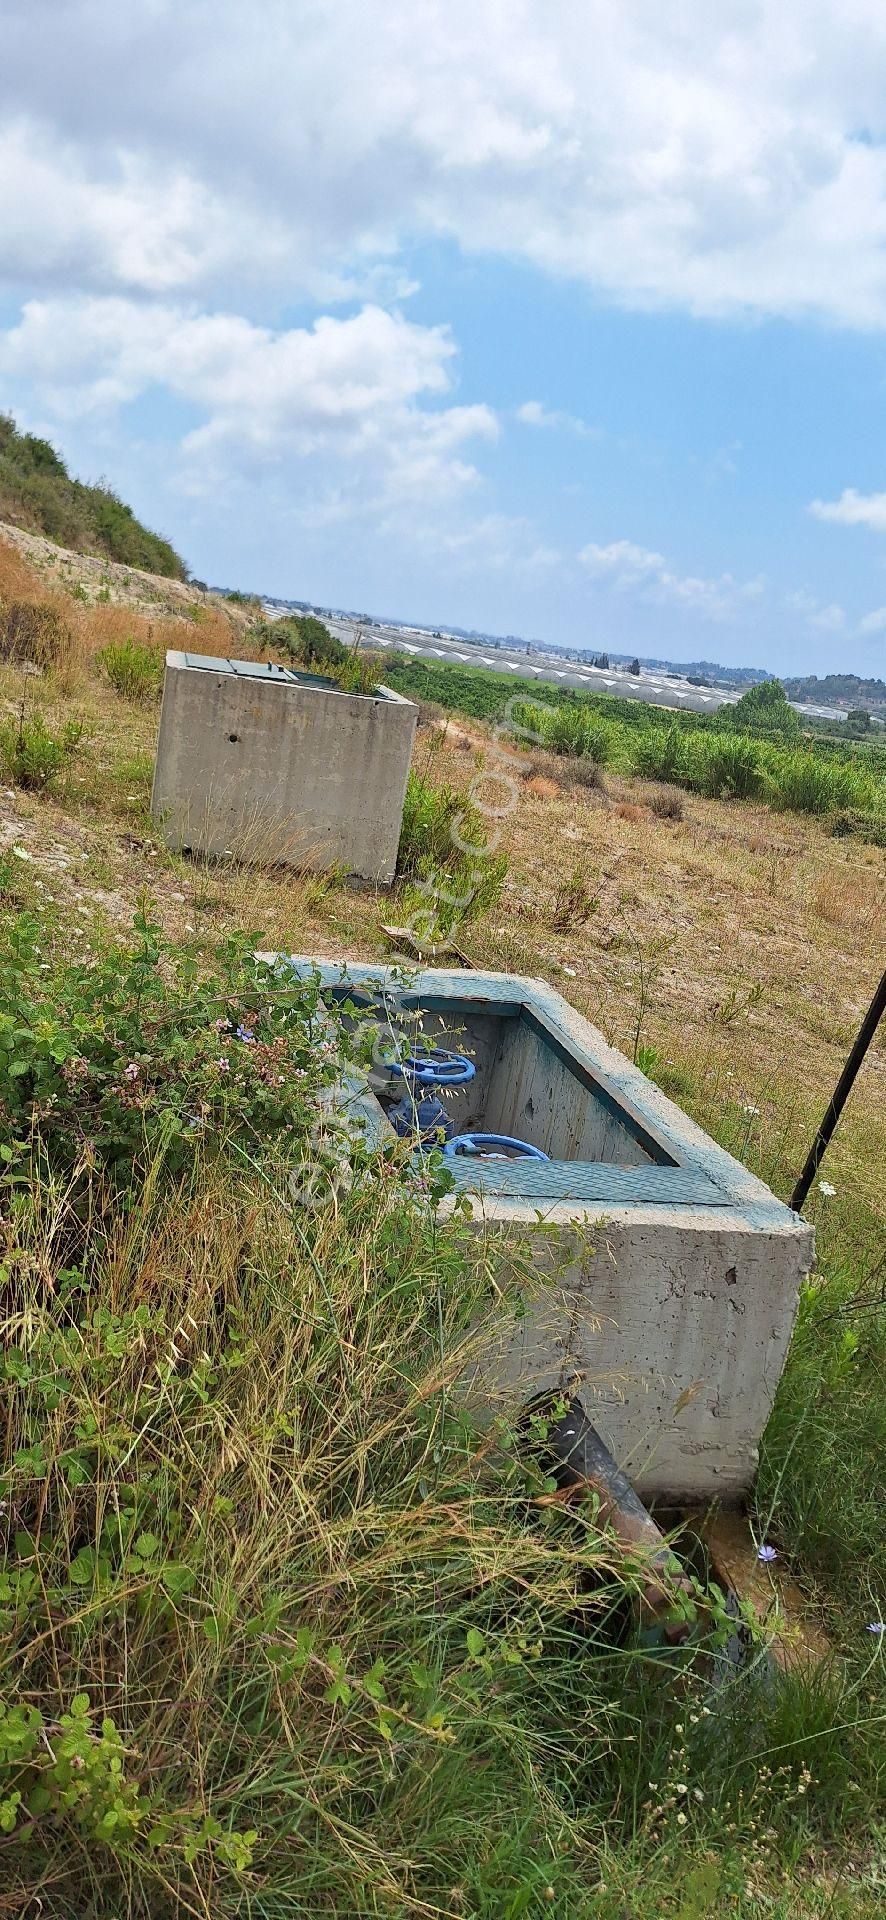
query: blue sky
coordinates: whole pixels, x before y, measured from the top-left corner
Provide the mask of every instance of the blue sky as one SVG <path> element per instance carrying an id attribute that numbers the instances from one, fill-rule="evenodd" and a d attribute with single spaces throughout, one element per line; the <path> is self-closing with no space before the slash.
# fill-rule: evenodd
<path id="1" fill-rule="evenodd" d="M 839 15 L 821 0 L 725 0 L 717 11 L 690 0 L 666 20 L 650 0 L 504 0 L 322 5 L 316 0 L 213 1 L 6 0 L 0 113 L 0 404 L 55 441 L 84 477 L 106 477 L 182 550 L 198 577 L 368 610 L 617 650 L 809 671 L 886 672 L 886 21 L 878 0 L 847 0 Z"/>

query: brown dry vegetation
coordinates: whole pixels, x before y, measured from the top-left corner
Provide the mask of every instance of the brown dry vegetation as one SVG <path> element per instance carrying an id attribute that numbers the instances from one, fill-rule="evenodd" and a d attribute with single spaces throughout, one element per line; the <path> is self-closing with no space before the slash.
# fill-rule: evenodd
<path id="1" fill-rule="evenodd" d="M 249 634 L 249 614 L 241 607 L 176 580 L 161 579 L 124 565 L 62 550 L 44 538 L 5 524 L 0 527 L 0 659 L 5 615 L 17 605 L 47 609 L 66 625 L 70 636 L 59 657 L 54 689 L 72 694 L 80 691 L 98 650 L 113 642 L 130 637 L 161 652 L 170 647 L 185 647 L 192 652 L 227 655 L 235 644 L 238 654 L 253 658 L 256 650 Z"/>

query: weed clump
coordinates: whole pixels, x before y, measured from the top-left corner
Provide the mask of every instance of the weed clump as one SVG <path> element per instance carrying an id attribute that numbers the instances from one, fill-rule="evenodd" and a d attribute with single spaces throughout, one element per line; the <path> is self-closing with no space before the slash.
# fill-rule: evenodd
<path id="1" fill-rule="evenodd" d="M 573 867 L 571 873 L 559 883 L 555 894 L 551 919 L 552 926 L 559 931 L 572 931 L 584 925 L 599 908 L 599 895 L 593 891 L 585 864 L 580 862 Z"/>
<path id="2" fill-rule="evenodd" d="M 144 702 L 156 696 L 162 684 L 164 667 L 162 656 L 154 649 L 128 636 L 120 641 L 111 642 L 96 653 L 96 662 L 110 684 L 121 697 L 138 702 Z"/>
<path id="3" fill-rule="evenodd" d="M 875 846 L 886 847 L 886 815 L 875 816 L 855 807 L 848 807 L 835 813 L 830 823 L 830 830 L 835 837 L 855 837 Z"/>
<path id="4" fill-rule="evenodd" d="M 51 787 L 81 746 L 84 730 L 82 721 L 69 721 L 57 729 L 51 728 L 39 710 L 27 715 L 23 704 L 18 717 L 0 721 L 0 760 L 7 778 L 24 789 L 43 791 Z"/>
<path id="5" fill-rule="evenodd" d="M 447 785 L 435 786 L 428 778 L 412 770 L 407 783 L 397 863 L 397 877 L 404 885 L 409 904 L 415 907 L 423 936 L 430 944 L 437 933 L 449 933 L 460 920 L 479 918 L 499 900 L 508 868 L 507 854 L 486 851 L 482 817 L 467 796 Z"/>
<path id="6" fill-rule="evenodd" d="M 647 797 L 647 802 L 653 814 L 659 819 L 678 822 L 683 820 L 685 813 L 685 804 L 681 792 L 674 786 L 662 785 L 651 790 Z"/>

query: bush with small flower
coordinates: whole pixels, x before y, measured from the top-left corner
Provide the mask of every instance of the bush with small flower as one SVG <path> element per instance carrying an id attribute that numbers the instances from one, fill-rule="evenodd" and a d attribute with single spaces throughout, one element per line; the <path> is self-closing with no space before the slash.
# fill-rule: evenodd
<path id="1" fill-rule="evenodd" d="M 273 1139 L 284 1152 L 296 1154 L 309 1131 L 319 1091 L 338 1073 L 340 1036 L 325 1025 L 315 986 L 278 974 L 270 963 L 255 958 L 256 935 L 235 935 L 221 944 L 207 966 L 166 939 L 143 913 L 135 919 L 133 944 L 45 969 L 37 920 L 22 913 L 4 930 L 0 952 L 0 1154 L 8 1169 L 26 1151 L 55 1172 L 99 1166 L 124 1185 L 160 1151 L 165 1169 L 173 1174 L 190 1161 L 199 1143 L 233 1138 L 251 1146 Z"/>

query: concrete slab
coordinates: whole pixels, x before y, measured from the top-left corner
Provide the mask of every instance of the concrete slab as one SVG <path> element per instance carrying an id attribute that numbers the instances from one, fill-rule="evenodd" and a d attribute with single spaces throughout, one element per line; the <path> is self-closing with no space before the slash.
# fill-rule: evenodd
<path id="1" fill-rule="evenodd" d="M 393 881 L 417 712 L 415 705 L 381 685 L 372 696 L 343 693 L 332 680 L 266 663 L 240 662 L 170 651 L 167 655 L 151 810 L 169 845 L 211 855 L 231 853 L 256 864 L 277 863 L 322 870 L 340 866 L 345 872 L 388 886 Z"/>

